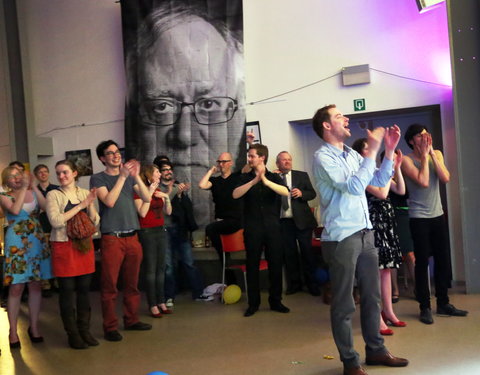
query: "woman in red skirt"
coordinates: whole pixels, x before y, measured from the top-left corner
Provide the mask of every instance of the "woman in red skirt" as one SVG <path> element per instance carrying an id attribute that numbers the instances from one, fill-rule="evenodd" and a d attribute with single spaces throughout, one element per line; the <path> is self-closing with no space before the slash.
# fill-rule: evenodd
<path id="1" fill-rule="evenodd" d="M 89 291 L 92 276 L 95 270 L 94 248 L 91 236 L 80 243 L 76 240 L 70 239 L 67 234 L 67 222 L 82 211 L 86 213 L 94 225 L 98 225 L 100 219 L 94 204 L 96 197 L 95 190 L 90 191 L 75 186 L 78 173 L 76 166 L 68 160 L 58 161 L 55 168 L 60 187 L 58 190 L 52 190 L 47 195 L 47 205 L 46 209 L 49 220 L 52 226 L 52 230 L 50 238 L 52 251 L 52 262 L 53 272 L 59 283 L 59 299 L 60 311 L 65 330 L 68 336 L 68 344 L 75 349 L 85 349 L 89 346 L 95 346 L 100 343 L 89 333 L 90 321 L 90 312 Z"/>

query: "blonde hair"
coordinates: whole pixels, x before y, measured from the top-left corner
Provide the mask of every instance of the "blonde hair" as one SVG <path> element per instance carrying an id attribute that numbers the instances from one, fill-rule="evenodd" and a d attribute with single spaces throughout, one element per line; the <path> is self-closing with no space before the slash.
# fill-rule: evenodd
<path id="1" fill-rule="evenodd" d="M 1 175 L 2 185 L 7 191 L 11 190 L 9 186 L 8 185 L 8 178 L 13 170 L 23 175 L 23 172 L 18 169 L 18 168 L 14 166 L 10 166 L 8 167 L 7 167 L 3 170 Z"/>

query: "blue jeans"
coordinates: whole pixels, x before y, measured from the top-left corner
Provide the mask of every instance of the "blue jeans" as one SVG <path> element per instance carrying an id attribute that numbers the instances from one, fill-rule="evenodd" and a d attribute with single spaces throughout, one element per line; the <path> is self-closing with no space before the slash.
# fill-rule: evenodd
<path id="1" fill-rule="evenodd" d="M 165 299 L 174 299 L 176 291 L 176 278 L 178 265 L 181 264 L 189 283 L 192 293 L 193 300 L 197 298 L 203 293 L 203 283 L 199 271 L 194 264 L 193 255 L 190 240 L 188 237 L 188 232 L 180 229 L 174 224 L 170 224 L 167 229 L 169 240 L 166 256 L 165 281 Z"/>

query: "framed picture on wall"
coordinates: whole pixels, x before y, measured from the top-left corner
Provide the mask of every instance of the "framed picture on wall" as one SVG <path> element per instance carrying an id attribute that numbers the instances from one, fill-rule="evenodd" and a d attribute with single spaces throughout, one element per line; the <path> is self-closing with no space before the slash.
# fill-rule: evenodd
<path id="1" fill-rule="evenodd" d="M 261 144 L 261 137 L 259 121 L 254 121 L 252 122 L 247 122 L 246 125 L 246 133 L 253 133 L 255 137 L 253 143 L 256 144 Z"/>
<path id="2" fill-rule="evenodd" d="M 74 163 L 77 168 L 78 172 L 78 176 L 87 176 L 93 174 L 93 170 L 91 154 L 91 149 L 83 149 L 85 150 L 65 151 L 65 158 L 69 160 Z"/>

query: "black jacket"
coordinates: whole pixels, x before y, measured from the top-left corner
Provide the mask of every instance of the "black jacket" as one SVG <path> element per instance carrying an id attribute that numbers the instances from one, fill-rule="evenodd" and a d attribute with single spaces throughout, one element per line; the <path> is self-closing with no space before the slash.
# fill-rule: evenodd
<path id="1" fill-rule="evenodd" d="M 298 188 L 302 193 L 302 197 L 295 199 L 291 199 L 291 206 L 293 215 L 293 219 L 297 228 L 301 230 L 308 229 L 313 229 L 318 226 L 317 222 L 308 204 L 308 201 L 313 199 L 316 197 L 316 193 L 312 185 L 309 177 L 307 173 L 302 171 L 292 170 L 291 175 L 292 188 Z"/>

